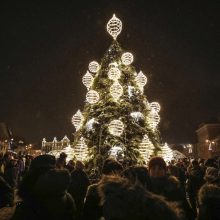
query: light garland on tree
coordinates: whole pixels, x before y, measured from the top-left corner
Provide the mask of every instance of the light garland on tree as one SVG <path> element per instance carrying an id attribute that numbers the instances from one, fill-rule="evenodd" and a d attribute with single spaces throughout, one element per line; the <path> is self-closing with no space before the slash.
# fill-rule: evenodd
<path id="1" fill-rule="evenodd" d="M 86 95 L 86 99 L 88 103 L 93 104 L 97 103 L 99 100 L 99 96 L 98 92 L 94 90 L 90 90 Z"/>
<path id="2" fill-rule="evenodd" d="M 162 157 L 165 161 L 166 163 L 170 162 L 173 158 L 173 152 L 170 148 L 166 142 L 164 145 L 160 147 L 161 149 L 162 150 L 158 152 L 158 156 Z"/>
<path id="3" fill-rule="evenodd" d="M 76 159 L 81 161 L 85 161 L 88 155 L 88 147 L 85 142 L 85 140 L 82 136 L 74 148 L 74 152 Z"/>
<path id="4" fill-rule="evenodd" d="M 91 72 L 90 74 L 88 70 L 84 76 L 83 75 L 82 81 L 85 86 L 86 86 L 86 87 L 88 91 L 93 83 L 94 78 L 93 77 L 91 74 Z"/>
<path id="5" fill-rule="evenodd" d="M 160 110 L 160 106 L 158 102 L 151 102 L 150 105 L 151 109 L 155 110 L 157 112 L 161 111 Z"/>
<path id="6" fill-rule="evenodd" d="M 154 147 L 152 143 L 149 139 L 147 134 L 145 134 L 143 138 L 141 143 L 139 145 L 139 151 L 141 155 L 146 163 L 148 162 L 153 153 L 153 151 Z"/>
<path id="7" fill-rule="evenodd" d="M 108 72 L 108 78 L 114 81 L 119 79 L 121 76 L 121 71 L 116 67 L 111 67 L 109 71 Z"/>
<path id="8" fill-rule="evenodd" d="M 90 72 L 95 73 L 97 73 L 99 71 L 100 67 L 99 63 L 95 61 L 91 61 L 93 62 L 90 62 L 88 67 Z"/>
<path id="9" fill-rule="evenodd" d="M 124 126 L 123 122 L 122 122 L 119 120 L 112 120 L 109 125 L 108 128 L 108 129 L 110 133 L 111 134 L 115 136 L 119 136 L 118 137 L 122 135 L 120 134 L 122 134 L 124 130 Z"/>
<path id="10" fill-rule="evenodd" d="M 141 70 L 136 77 L 136 82 L 138 86 L 141 91 L 142 93 L 143 91 L 144 86 L 147 84 L 147 78 L 143 73 Z"/>
<path id="11" fill-rule="evenodd" d="M 77 132 L 80 128 L 84 120 L 84 118 L 80 110 L 78 110 L 75 115 L 73 115 L 72 119 L 72 123 L 75 127 L 75 128 Z"/>
<path id="12" fill-rule="evenodd" d="M 115 101 L 119 101 L 117 100 L 122 96 L 123 92 L 123 88 L 118 81 L 117 82 L 116 80 L 110 88 L 110 93 Z"/>
<path id="13" fill-rule="evenodd" d="M 114 40 L 116 40 L 118 35 L 119 35 L 122 29 L 122 24 L 121 20 L 118 19 L 115 15 L 115 13 L 112 18 L 108 21 L 107 25 L 107 29 L 108 33 L 112 36 Z"/>
<path id="14" fill-rule="evenodd" d="M 133 57 L 132 53 L 126 52 L 127 53 L 123 53 L 121 57 L 122 63 L 127 66 L 128 65 L 130 65 L 133 61 Z"/>

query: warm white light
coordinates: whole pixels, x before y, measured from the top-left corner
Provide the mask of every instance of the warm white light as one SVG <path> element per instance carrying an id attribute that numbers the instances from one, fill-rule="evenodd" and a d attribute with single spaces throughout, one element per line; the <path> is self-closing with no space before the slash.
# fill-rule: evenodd
<path id="1" fill-rule="evenodd" d="M 61 141 L 63 147 L 64 144 L 68 146 L 70 142 L 70 141 L 66 135 L 65 135 L 63 139 Z"/>
<path id="2" fill-rule="evenodd" d="M 86 124 L 86 128 L 88 132 L 89 131 L 93 130 L 93 126 L 96 121 L 95 122 L 95 118 L 90 119 Z"/>
<path id="3" fill-rule="evenodd" d="M 139 151 L 141 155 L 146 163 L 148 162 L 153 153 L 153 151 L 154 147 L 152 143 L 149 139 L 147 134 L 145 134 L 143 138 L 141 143 L 139 145 Z"/>
<path id="4" fill-rule="evenodd" d="M 86 159 L 88 155 L 88 148 L 85 142 L 85 140 L 82 136 L 74 148 L 74 152 L 75 156 L 77 159 L 78 160 L 82 161 L 86 160 Z"/>
<path id="5" fill-rule="evenodd" d="M 153 130 L 156 129 L 156 128 L 160 121 L 160 117 L 156 111 L 152 110 L 152 112 L 151 110 L 147 117 L 147 121 L 150 126 Z"/>
<path id="6" fill-rule="evenodd" d="M 90 72 L 95 73 L 99 71 L 100 67 L 99 63 L 95 61 L 91 61 L 93 62 L 90 62 L 88 67 Z"/>
<path id="7" fill-rule="evenodd" d="M 121 135 L 123 132 L 124 128 L 124 124 L 119 120 L 112 120 L 109 125 L 108 127 L 110 134 L 114 135 L 115 136 L 121 136 Z"/>
<path id="8" fill-rule="evenodd" d="M 122 24 L 121 20 L 118 19 L 115 15 L 115 13 L 112 18 L 108 21 L 107 25 L 107 29 L 108 33 L 112 36 L 115 41 L 117 37 L 120 33 L 122 29 Z"/>
<path id="9" fill-rule="evenodd" d="M 130 65 L 133 61 L 133 55 L 131 53 L 127 52 L 125 53 L 123 53 L 121 57 L 122 63 L 125 65 Z"/>
<path id="10" fill-rule="evenodd" d="M 116 80 L 110 88 L 110 93 L 115 101 L 116 101 L 122 96 L 123 92 L 123 87 L 119 84 L 118 80 L 117 82 Z"/>
<path id="11" fill-rule="evenodd" d="M 136 77 L 136 82 L 140 90 L 143 92 L 143 89 L 147 82 L 147 78 L 143 73 L 141 70 Z"/>
<path id="12" fill-rule="evenodd" d="M 88 103 L 93 104 L 97 103 L 99 100 L 99 96 L 98 92 L 97 92 L 94 90 L 90 90 L 86 95 L 86 99 Z"/>
<path id="13" fill-rule="evenodd" d="M 151 102 L 150 105 L 151 109 L 155 110 L 157 112 L 161 111 L 160 110 L 160 106 L 158 102 Z"/>
<path id="14" fill-rule="evenodd" d="M 114 81 L 119 79 L 121 75 L 121 71 L 116 67 L 111 67 L 109 71 L 108 70 L 108 75 L 109 79 L 114 80 Z"/>
<path id="15" fill-rule="evenodd" d="M 110 152 L 109 156 L 115 159 L 117 159 L 117 157 L 119 153 L 123 153 L 123 150 L 121 146 L 118 146 L 116 145 L 112 147 L 109 152 Z"/>
<path id="16" fill-rule="evenodd" d="M 73 115 L 72 119 L 72 123 L 75 127 L 76 131 L 79 130 L 84 120 L 84 118 L 80 110 L 78 110 L 75 115 Z"/>
<path id="17" fill-rule="evenodd" d="M 132 117 L 136 120 L 134 121 L 137 121 L 140 119 L 145 117 L 144 116 L 141 112 L 133 112 L 130 114 L 131 116 Z"/>
<path id="18" fill-rule="evenodd" d="M 109 64 L 110 69 L 111 68 L 115 68 L 119 66 L 118 65 L 117 62 L 113 62 Z"/>
<path id="19" fill-rule="evenodd" d="M 158 156 L 162 157 L 165 161 L 166 163 L 170 162 L 173 158 L 173 152 L 169 147 L 167 143 L 164 144 L 164 145 L 160 147 L 161 149 L 162 150 L 158 152 Z"/>
<path id="20" fill-rule="evenodd" d="M 88 90 L 89 90 L 92 84 L 94 79 L 91 73 L 90 74 L 88 70 L 84 76 L 83 75 L 82 81 L 84 85 L 85 85 Z"/>

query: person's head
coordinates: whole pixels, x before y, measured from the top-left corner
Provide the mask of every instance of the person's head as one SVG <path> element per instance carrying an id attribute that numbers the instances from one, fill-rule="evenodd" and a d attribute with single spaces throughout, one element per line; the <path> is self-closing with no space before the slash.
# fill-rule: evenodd
<path id="1" fill-rule="evenodd" d="M 199 167 L 199 163 L 198 160 L 194 159 L 191 161 L 192 166 L 196 168 L 197 167 Z"/>
<path id="2" fill-rule="evenodd" d="M 149 173 L 150 177 L 157 178 L 163 177 L 166 176 L 167 168 L 166 163 L 162 157 L 152 157 L 149 162 L 148 165 Z"/>
<path id="3" fill-rule="evenodd" d="M 55 168 L 56 162 L 56 158 L 54 156 L 50 155 L 40 155 L 36 157 L 31 161 L 30 170 L 33 171 L 31 170 L 42 169 L 48 169 Z"/>
<path id="4" fill-rule="evenodd" d="M 209 183 L 212 183 L 218 180 L 219 178 L 219 173 L 218 169 L 217 169 L 213 167 L 208 167 L 206 170 L 204 178 L 205 181 Z"/>
<path id="5" fill-rule="evenodd" d="M 123 169 L 122 165 L 118 162 L 116 160 L 112 159 L 108 158 L 110 159 L 106 159 L 104 162 L 102 169 L 102 174 L 106 175 L 119 174 L 121 173 Z"/>
<path id="6" fill-rule="evenodd" d="M 83 162 L 78 160 L 77 160 L 75 165 L 75 169 L 78 170 L 83 170 L 85 166 Z"/>

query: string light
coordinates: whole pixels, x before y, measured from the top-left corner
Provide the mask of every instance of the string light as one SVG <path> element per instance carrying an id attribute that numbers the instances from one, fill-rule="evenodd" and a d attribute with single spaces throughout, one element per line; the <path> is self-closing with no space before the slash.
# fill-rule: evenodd
<path id="1" fill-rule="evenodd" d="M 160 147 L 161 149 L 162 150 L 158 152 L 158 156 L 160 156 L 164 159 L 166 163 L 170 162 L 173 158 L 173 152 L 169 147 L 167 143 L 164 144 L 164 145 Z"/>
<path id="2" fill-rule="evenodd" d="M 75 115 L 73 115 L 72 119 L 72 123 L 75 127 L 76 131 L 79 130 L 84 120 L 84 118 L 80 110 L 78 110 Z"/>
<path id="3" fill-rule="evenodd" d="M 130 65 L 133 61 L 133 55 L 131 53 L 127 52 L 125 53 L 123 53 L 121 57 L 122 63 L 125 65 Z"/>
<path id="4" fill-rule="evenodd" d="M 136 123 L 139 119 L 144 118 L 144 115 L 140 112 L 133 112 L 129 114 L 131 115 L 131 117 L 135 119 Z"/>
<path id="5" fill-rule="evenodd" d="M 97 92 L 94 90 L 90 90 L 86 95 L 86 99 L 88 103 L 93 104 L 97 103 L 99 100 L 99 96 L 98 92 Z"/>
<path id="6" fill-rule="evenodd" d="M 141 143 L 139 145 L 139 151 L 141 155 L 146 163 L 148 162 L 153 153 L 153 151 L 154 147 L 152 143 L 149 139 L 147 134 L 145 134 L 143 138 Z"/>
<path id="7" fill-rule="evenodd" d="M 88 148 L 85 142 L 85 140 L 82 136 L 74 148 L 74 152 L 75 156 L 77 159 L 78 160 L 82 161 L 86 160 L 86 159 L 88 155 Z"/>
<path id="8" fill-rule="evenodd" d="M 152 112 L 151 110 L 147 117 L 147 121 L 149 125 L 153 130 L 156 129 L 156 128 L 160 121 L 160 117 L 157 112 L 153 110 Z"/>
<path id="9" fill-rule="evenodd" d="M 121 136 L 122 132 L 123 133 L 124 128 L 124 124 L 119 120 L 112 120 L 109 125 L 108 127 L 110 134 L 114 135 L 115 136 L 119 136 L 117 137 Z"/>
<path id="10" fill-rule="evenodd" d="M 147 82 L 147 78 L 143 73 L 141 70 L 136 77 L 136 82 L 140 90 L 143 92 L 143 89 Z"/>
<path id="11" fill-rule="evenodd" d="M 108 70 L 108 75 L 109 79 L 114 80 L 114 81 L 119 79 L 121 75 L 121 71 L 116 67 L 111 67 L 109 71 Z"/>
<path id="12" fill-rule="evenodd" d="M 95 61 L 91 61 L 93 62 L 90 62 L 88 67 L 90 72 L 95 73 L 97 73 L 99 71 L 100 67 L 99 63 Z"/>
<path id="13" fill-rule="evenodd" d="M 91 86 L 93 83 L 94 78 L 93 77 L 91 74 L 91 72 L 90 74 L 88 70 L 84 76 L 83 75 L 82 81 L 84 85 L 85 85 L 88 90 L 89 90 Z"/>
<path id="14" fill-rule="evenodd" d="M 114 40 L 116 40 L 118 35 L 119 35 L 122 29 L 122 24 L 121 20 L 118 19 L 115 15 L 115 13 L 112 18 L 108 21 L 107 25 L 107 29 L 108 33 L 112 36 Z"/>
<path id="15" fill-rule="evenodd" d="M 160 106 L 158 102 L 151 102 L 150 105 L 151 109 L 155 110 L 157 112 L 161 111 L 160 110 Z"/>

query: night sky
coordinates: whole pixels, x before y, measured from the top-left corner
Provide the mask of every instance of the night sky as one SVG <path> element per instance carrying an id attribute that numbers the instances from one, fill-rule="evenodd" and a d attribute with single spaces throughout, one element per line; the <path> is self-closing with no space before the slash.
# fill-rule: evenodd
<path id="1" fill-rule="evenodd" d="M 60 140 L 66 133 L 72 141 L 75 129 L 71 123 L 71 117 L 80 107 L 82 111 L 85 101 L 86 89 L 82 82 L 82 77 L 86 72 L 90 61 L 95 60 L 99 62 L 110 45 L 112 40 L 106 29 L 106 24 L 114 13 L 122 20 L 123 30 L 117 39 L 125 50 L 133 53 L 135 59 L 133 64 L 137 71 L 141 70 L 148 76 L 148 83 L 145 88 L 145 93 L 149 102 L 158 101 L 161 105 L 160 114 L 161 118 L 160 129 L 162 140 L 169 143 L 179 143 L 196 142 L 195 131 L 201 123 L 212 121 L 220 117 L 220 110 L 219 33 L 219 8 L 216 1 L 194 1 L 187 3 L 183 1 L 150 1 L 118 0 L 86 1 L 80 0 L 76 6 L 76 1 L 58 1 L 61 3 L 42 4 L 32 1 L 25 4 L 19 3 L 7 3 L 1 5 L 0 20 L 0 102 L 0 122 L 5 122 L 11 129 L 14 135 L 24 137 L 27 142 L 40 142 L 44 136 L 48 140 L 52 140 L 55 135 Z"/>

